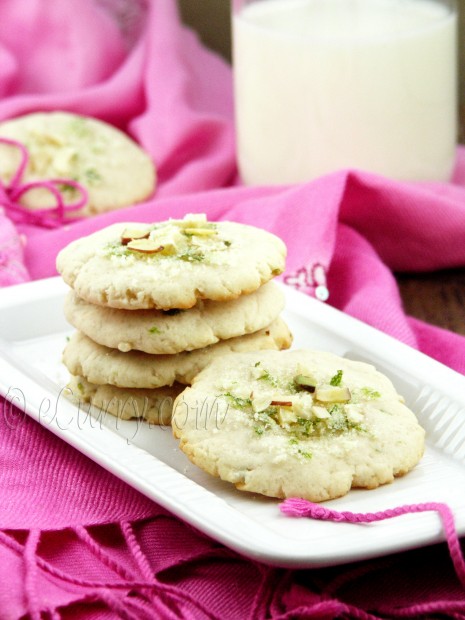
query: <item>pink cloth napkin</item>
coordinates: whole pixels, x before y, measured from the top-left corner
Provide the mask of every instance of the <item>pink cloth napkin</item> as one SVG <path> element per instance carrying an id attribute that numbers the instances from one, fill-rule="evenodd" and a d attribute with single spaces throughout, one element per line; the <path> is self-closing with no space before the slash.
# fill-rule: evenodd
<path id="1" fill-rule="evenodd" d="M 244 188 L 236 183 L 230 70 L 221 60 L 201 46 L 192 33 L 181 26 L 173 2 L 133 0 L 4 0 L 0 5 L 0 120 L 35 110 L 62 109 L 95 116 L 127 130 L 152 155 L 159 172 L 159 186 L 154 200 L 52 231 L 26 226 L 15 226 L 0 212 L 0 282 L 2 286 L 55 275 L 55 254 L 70 241 L 116 221 L 152 221 L 203 211 L 212 219 L 229 219 L 261 226 L 281 236 L 289 248 L 285 282 L 310 295 L 325 281 L 330 293 L 328 303 L 429 354 L 459 372 L 465 373 L 464 338 L 405 316 L 392 270 L 426 271 L 465 265 L 465 151 L 460 148 L 452 184 L 401 184 L 359 171 L 342 171 L 296 187 Z M 343 567 L 298 571 L 271 568 L 248 560 L 205 537 L 117 479 L 1 400 L 0 410 L 0 618 L 147 619 L 151 618 L 242 619 L 429 617 L 435 612 L 458 618 L 465 616 L 465 594 L 455 577 L 445 544 Z"/>

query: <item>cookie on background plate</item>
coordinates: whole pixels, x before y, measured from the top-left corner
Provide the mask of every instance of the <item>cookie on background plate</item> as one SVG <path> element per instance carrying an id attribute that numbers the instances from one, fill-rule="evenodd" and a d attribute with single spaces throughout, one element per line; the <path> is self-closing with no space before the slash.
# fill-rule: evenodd
<path id="1" fill-rule="evenodd" d="M 272 281 L 260 287 L 257 291 L 228 302 L 200 301 L 192 308 L 187 311 L 174 309 L 166 311 L 152 310 L 122 310 L 97 306 L 79 298 L 72 290 L 65 300 L 64 312 L 68 322 L 95 342 L 99 344 L 125 352 L 132 350 L 137 350 L 152 354 L 172 354 L 205 347 L 227 339 L 255 332 L 265 327 L 278 317 L 284 308 L 284 294 L 278 285 Z"/>
<path id="2" fill-rule="evenodd" d="M 82 376 L 72 376 L 67 386 L 67 396 L 81 407 L 83 403 L 88 403 L 92 409 L 87 408 L 83 411 L 85 416 L 88 411 L 92 411 L 99 419 L 107 413 L 122 420 L 141 419 L 153 424 L 162 425 L 170 425 L 173 404 L 176 397 L 185 387 L 177 384 L 156 389 L 140 389 L 120 388 L 109 385 L 96 385 L 89 382 Z M 100 412 L 94 412 L 93 408 L 97 408 Z"/>
<path id="3" fill-rule="evenodd" d="M 97 119 L 62 111 L 32 113 L 0 123 L 0 137 L 11 139 L 22 143 L 28 150 L 30 158 L 22 180 L 26 182 L 59 178 L 70 179 L 78 182 L 88 190 L 89 199 L 85 207 L 74 214 L 90 216 L 131 205 L 149 198 L 154 192 L 156 185 L 156 172 L 154 164 L 148 154 L 130 137 L 115 127 Z M 18 150 L 2 144 L 0 148 L 0 177 L 4 183 L 8 183 L 18 168 L 20 157 Z M 51 205 L 50 193 L 44 189 L 35 189 L 23 195 L 21 202 L 30 209 L 45 208 Z M 71 186 L 62 189 L 66 202 L 71 204 L 80 196 Z"/>
<path id="4" fill-rule="evenodd" d="M 232 483 L 239 489 L 279 498 L 300 497 L 317 503 L 345 495 L 352 488 L 373 489 L 409 472 L 421 459 L 424 449 L 424 433 L 413 412 L 406 407 L 390 380 L 371 365 L 342 358 L 329 353 L 305 350 L 284 351 L 266 351 L 226 355 L 213 361 L 175 401 L 172 422 L 173 433 L 180 441 L 180 447 L 191 461 L 210 474 Z"/>
<path id="5" fill-rule="evenodd" d="M 170 385 L 176 382 L 189 385 L 196 374 L 212 360 L 222 355 L 235 351 L 245 351 L 265 349 L 282 349 L 291 346 L 292 337 L 286 323 L 279 317 L 269 326 L 254 333 L 222 341 L 205 348 L 173 355 L 153 355 L 138 351 L 121 352 L 96 343 L 80 332 L 76 332 L 72 335 L 63 352 L 63 362 L 71 374 L 83 376 L 91 383 L 101 385 L 110 384 L 118 387 L 139 388 L 155 388 Z"/>
<path id="6" fill-rule="evenodd" d="M 170 220 L 149 225 L 137 223 L 114 224 L 102 230 L 72 242 L 57 255 L 57 269 L 65 281 L 79 297 L 93 304 L 122 309 L 189 309 L 202 299 L 226 302 L 254 291 L 284 270 L 286 253 L 285 243 L 276 236 L 257 227 L 231 222 L 208 222 L 205 215 L 185 215 L 184 220 Z"/>

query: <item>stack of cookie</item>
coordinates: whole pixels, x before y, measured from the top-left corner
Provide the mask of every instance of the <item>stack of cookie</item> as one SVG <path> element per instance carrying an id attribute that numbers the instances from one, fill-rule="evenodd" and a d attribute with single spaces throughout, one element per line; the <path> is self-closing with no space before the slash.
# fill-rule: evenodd
<path id="1" fill-rule="evenodd" d="M 63 353 L 63 361 L 72 376 L 70 386 L 74 396 L 122 419 L 141 418 L 153 423 L 168 424 L 171 418 L 173 400 L 210 361 L 226 353 L 289 348 L 292 337 L 280 314 L 284 306 L 284 297 L 279 287 L 270 280 L 284 270 L 286 248 L 280 239 L 264 230 L 232 222 L 209 223 L 204 214 L 152 224 L 116 224 L 70 244 L 58 254 L 57 269 L 71 289 L 65 304 L 65 317 L 78 331 L 71 337 Z"/>

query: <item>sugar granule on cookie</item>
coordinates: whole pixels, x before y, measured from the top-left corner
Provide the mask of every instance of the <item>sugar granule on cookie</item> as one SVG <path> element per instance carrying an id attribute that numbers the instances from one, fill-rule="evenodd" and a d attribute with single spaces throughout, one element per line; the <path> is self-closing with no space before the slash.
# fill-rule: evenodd
<path id="1" fill-rule="evenodd" d="M 298 497 L 318 502 L 343 496 L 352 488 L 373 489 L 409 472 L 421 459 L 424 449 L 424 433 L 413 412 L 406 407 L 390 380 L 369 364 L 353 361 L 326 352 L 297 350 L 280 352 L 271 351 L 231 354 L 213 361 L 175 401 L 172 422 L 173 433 L 180 441 L 180 447 L 192 462 L 209 473 L 233 484 L 239 489 L 279 498 Z"/>
<path id="2" fill-rule="evenodd" d="M 199 300 L 229 301 L 256 290 L 284 270 L 286 251 L 285 243 L 276 236 L 260 228 L 233 222 L 209 222 L 204 214 L 190 214 L 181 220 L 170 220 L 149 225 L 134 223 L 115 224 L 71 243 L 60 252 L 57 258 L 57 268 L 66 283 L 72 287 L 78 296 L 90 303 L 113 308 L 134 310 L 153 308 L 163 310 L 192 308 Z"/>

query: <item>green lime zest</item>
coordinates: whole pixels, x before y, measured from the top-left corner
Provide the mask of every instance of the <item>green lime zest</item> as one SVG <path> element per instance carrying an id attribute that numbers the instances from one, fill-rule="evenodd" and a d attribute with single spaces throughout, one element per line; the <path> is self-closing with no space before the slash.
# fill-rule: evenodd
<path id="1" fill-rule="evenodd" d="M 260 377 L 258 377 L 258 380 L 265 381 L 274 387 L 278 387 L 278 383 L 277 379 L 272 376 L 269 371 L 265 369 Z"/>
<path id="2" fill-rule="evenodd" d="M 189 248 L 188 250 L 180 254 L 179 254 L 178 258 L 183 261 L 186 262 L 201 262 L 205 259 L 205 255 L 201 252 L 197 252 Z"/>
<path id="3" fill-rule="evenodd" d="M 382 394 L 378 391 L 372 388 L 368 387 L 362 387 L 360 390 L 361 396 L 362 394 L 364 398 L 368 400 L 380 398 Z"/>
<path id="4" fill-rule="evenodd" d="M 336 374 L 331 378 L 330 383 L 331 386 L 340 386 L 342 382 L 343 372 L 342 370 L 338 370 Z"/>
<path id="5" fill-rule="evenodd" d="M 235 407 L 239 409 L 244 409 L 248 408 L 252 406 L 252 400 L 249 398 L 244 398 L 238 397 L 234 395 L 229 392 L 228 392 L 224 394 L 224 395 L 231 404 Z"/>

